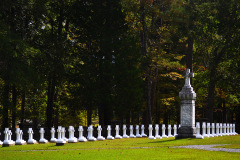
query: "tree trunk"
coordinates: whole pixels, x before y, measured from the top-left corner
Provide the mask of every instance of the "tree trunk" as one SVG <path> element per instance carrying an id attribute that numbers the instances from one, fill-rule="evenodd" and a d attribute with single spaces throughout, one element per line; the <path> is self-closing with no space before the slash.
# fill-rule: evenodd
<path id="1" fill-rule="evenodd" d="M 99 124 L 103 126 L 104 124 L 104 118 L 103 109 L 102 105 L 99 105 L 98 110 L 99 120 Z"/>
<path id="2" fill-rule="evenodd" d="M 49 77 L 48 88 L 48 99 L 47 106 L 46 117 L 47 117 L 46 122 L 46 126 L 48 129 L 52 129 L 51 128 L 53 124 L 53 113 L 54 109 L 53 111 L 54 99 L 55 90 L 56 82 L 55 75 Z"/>
<path id="3" fill-rule="evenodd" d="M 217 80 L 217 73 L 216 71 L 218 66 L 221 61 L 223 55 L 227 46 L 223 46 L 226 48 L 223 48 L 219 53 L 219 48 L 216 48 L 214 51 L 214 57 L 212 59 L 212 66 L 210 68 L 210 74 L 208 88 L 207 106 L 206 111 L 206 118 L 208 118 L 209 122 L 213 123 L 213 108 L 215 105 L 215 87 Z"/>
<path id="4" fill-rule="evenodd" d="M 54 126 L 57 126 L 55 127 L 59 126 L 59 105 L 57 104 L 58 105 L 54 104 L 53 107 L 55 108 L 54 113 L 55 117 L 54 118 Z M 56 89 L 56 91 L 54 95 L 54 102 L 57 102 L 58 92 L 59 94 L 59 89 Z"/>
<path id="5" fill-rule="evenodd" d="M 194 22 L 193 8 L 194 6 L 193 1 L 189 1 L 189 9 L 188 7 L 189 13 L 189 18 L 188 22 L 189 20 L 188 30 L 189 30 L 187 43 L 188 45 L 186 59 L 186 67 L 190 69 L 191 72 L 193 72 L 193 45 L 194 41 L 193 34 L 192 30 L 194 29 L 194 25 L 193 20 Z M 192 85 L 192 78 L 190 78 L 190 82 Z"/>
<path id="6" fill-rule="evenodd" d="M 154 78 L 152 86 L 151 100 L 151 104 L 152 110 L 154 110 L 153 107 L 155 106 L 156 98 L 155 99 L 156 95 L 157 82 L 158 72 L 158 68 L 155 68 Z M 155 123 L 157 123 L 156 121 Z"/>
<path id="7" fill-rule="evenodd" d="M 16 113 L 17 99 L 17 91 L 15 86 L 13 86 L 12 89 L 12 128 L 15 129 L 16 127 Z"/>
<path id="8" fill-rule="evenodd" d="M 155 103 L 156 108 L 155 112 L 156 110 L 156 123 L 155 121 L 156 124 L 160 123 L 160 104 L 159 106 L 157 102 L 158 102 L 156 99 L 156 105 Z"/>
<path id="9" fill-rule="evenodd" d="M 152 118 L 151 103 L 151 97 L 152 99 L 151 94 L 151 87 L 152 85 L 150 80 L 149 79 L 148 77 L 147 82 L 147 101 L 148 115 L 148 120 L 149 124 L 152 124 Z"/>
<path id="10" fill-rule="evenodd" d="M 216 69 L 211 69 L 210 74 L 210 79 L 208 89 L 208 97 L 207 101 L 206 116 L 207 117 L 209 122 L 213 122 L 213 107 L 215 104 L 215 79 Z"/>
<path id="11" fill-rule="evenodd" d="M 9 84 L 7 83 L 5 83 L 4 87 L 3 96 L 2 94 L 3 100 L 3 110 L 2 115 L 3 113 L 2 118 L 3 116 L 2 130 L 4 130 L 4 129 L 9 127 L 9 119 L 8 115 L 9 105 L 10 104 L 9 99 Z"/>
<path id="12" fill-rule="evenodd" d="M 140 22 L 142 25 L 142 30 L 140 31 L 141 43 L 141 51 L 143 56 L 145 57 L 147 57 L 147 39 L 146 30 L 147 32 L 146 23 L 146 18 L 145 3 L 147 3 L 143 0 L 140 0 Z M 143 67 L 145 71 L 146 72 L 144 77 L 146 77 L 146 92 L 145 92 L 147 96 L 147 113 L 148 119 L 147 117 L 148 123 L 149 124 L 153 123 L 152 122 L 151 105 L 151 82 L 152 84 L 150 76 L 151 69 L 149 67 L 149 63 L 147 58 L 146 58 L 144 64 L 143 62 Z"/>
<path id="13" fill-rule="evenodd" d="M 25 112 L 25 98 L 26 94 L 25 96 L 25 91 L 23 91 L 21 97 L 22 101 L 21 106 L 21 121 L 20 125 L 21 123 L 20 128 L 23 128 L 24 119 L 25 115 L 24 116 Z"/>
<path id="14" fill-rule="evenodd" d="M 92 123 L 92 108 L 91 104 L 90 104 L 87 109 L 87 124 L 89 127 Z"/>
<path id="15" fill-rule="evenodd" d="M 168 120 L 169 116 L 168 115 L 168 111 L 165 111 L 164 114 L 163 124 L 168 124 Z M 166 106 L 165 105 L 165 107 L 166 107 Z"/>

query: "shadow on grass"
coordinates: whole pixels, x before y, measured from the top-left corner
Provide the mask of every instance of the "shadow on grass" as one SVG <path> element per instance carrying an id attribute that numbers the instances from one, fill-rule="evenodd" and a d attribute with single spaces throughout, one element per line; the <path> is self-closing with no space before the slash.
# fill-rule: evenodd
<path id="1" fill-rule="evenodd" d="M 161 140 L 150 142 L 147 143 L 161 143 L 170 142 L 184 140 L 194 140 L 191 138 L 186 138 L 184 139 L 169 139 Z"/>

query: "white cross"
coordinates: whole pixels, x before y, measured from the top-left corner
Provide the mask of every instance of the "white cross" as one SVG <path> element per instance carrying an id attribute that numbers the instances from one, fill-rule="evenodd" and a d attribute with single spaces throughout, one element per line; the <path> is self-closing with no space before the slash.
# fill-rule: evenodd
<path id="1" fill-rule="evenodd" d="M 193 77 L 194 77 L 194 73 L 190 72 L 190 69 L 187 68 L 186 70 L 185 79 L 185 86 L 191 86 L 190 82 L 190 78 Z"/>

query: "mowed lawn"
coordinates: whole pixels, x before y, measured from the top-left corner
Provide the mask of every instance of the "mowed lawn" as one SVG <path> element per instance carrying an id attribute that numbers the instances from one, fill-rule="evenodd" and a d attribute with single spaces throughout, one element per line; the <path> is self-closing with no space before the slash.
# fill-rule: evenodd
<path id="1" fill-rule="evenodd" d="M 167 138 L 154 140 L 150 140 L 147 138 L 136 138 L 108 140 L 102 141 L 67 144 L 63 146 L 57 146 L 53 143 L 45 144 L 25 145 L 21 146 L 0 147 L 0 160 L 4 160 L 19 159 L 23 160 L 44 159 L 48 160 L 57 159 L 59 160 L 64 159 L 94 159 L 92 160 L 101 159 L 109 159 L 113 160 L 118 159 L 135 159 L 139 160 L 146 159 L 201 159 L 219 159 L 230 160 L 235 159 L 240 160 L 240 153 L 233 153 L 217 151 L 209 151 L 193 149 L 171 148 L 175 146 L 192 145 L 226 144 L 230 144 L 220 148 L 231 148 L 240 149 L 240 136 L 222 136 L 224 137 L 219 137 L 200 139 L 186 139 L 176 140 L 173 138 Z"/>

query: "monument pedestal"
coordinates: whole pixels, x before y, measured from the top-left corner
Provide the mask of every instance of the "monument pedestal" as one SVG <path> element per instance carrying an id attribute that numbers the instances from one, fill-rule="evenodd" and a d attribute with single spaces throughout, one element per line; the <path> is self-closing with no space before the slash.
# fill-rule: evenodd
<path id="1" fill-rule="evenodd" d="M 196 128 L 194 127 L 185 126 L 181 126 L 179 129 L 179 131 L 178 135 L 175 136 L 176 139 L 189 138 L 196 138 Z"/>
<path id="2" fill-rule="evenodd" d="M 178 135 L 174 137 L 177 139 L 184 138 L 196 138 L 195 116 L 195 105 L 196 93 L 194 92 L 192 87 L 190 83 L 190 77 L 194 77 L 194 73 L 190 73 L 190 69 L 186 69 L 185 81 L 185 85 L 184 86 L 179 94 L 179 96 L 181 100 L 181 109 L 180 118 L 181 126 L 179 129 Z"/>

